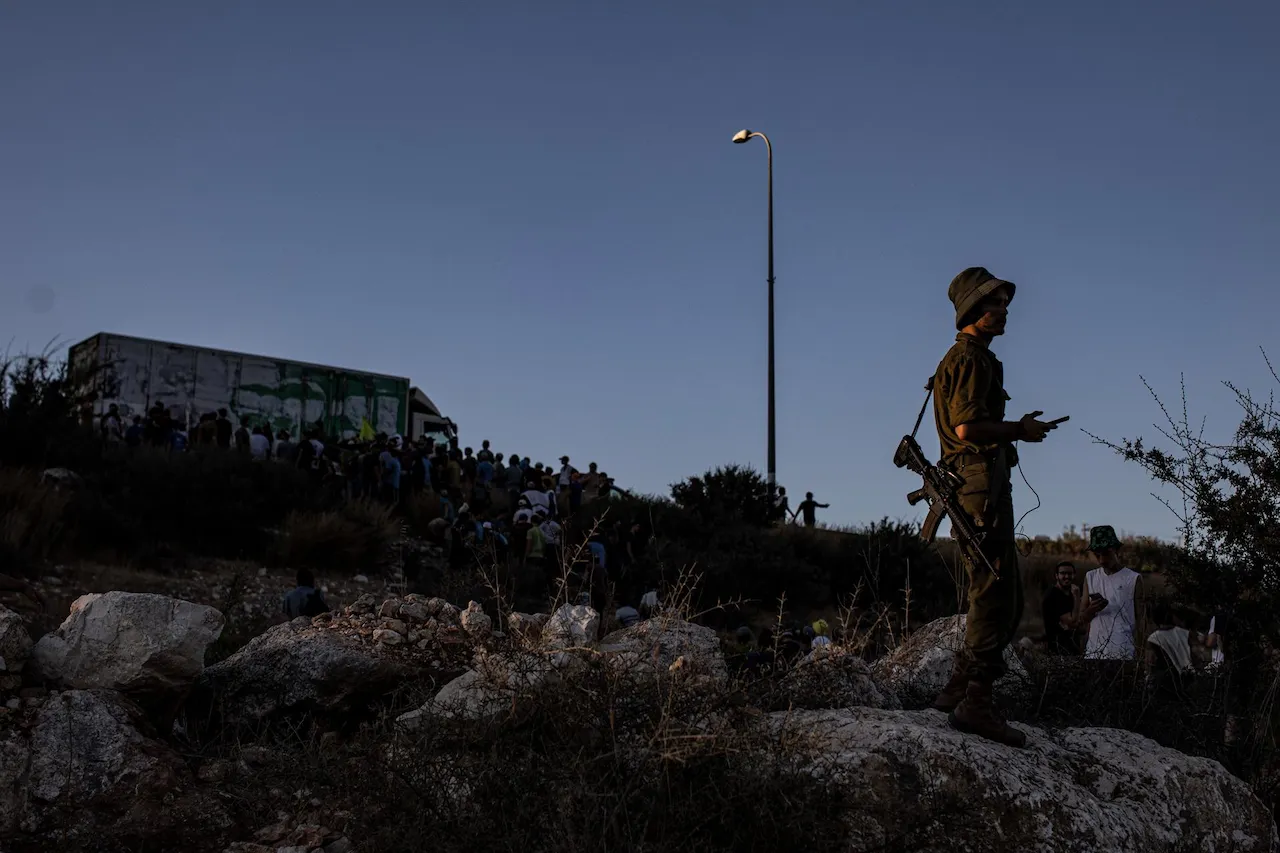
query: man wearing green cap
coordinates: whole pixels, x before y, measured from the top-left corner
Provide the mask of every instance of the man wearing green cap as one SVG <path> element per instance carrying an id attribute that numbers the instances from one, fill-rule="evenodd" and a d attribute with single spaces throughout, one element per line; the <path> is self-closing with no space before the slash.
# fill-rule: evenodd
<path id="1" fill-rule="evenodd" d="M 935 419 L 941 447 L 941 461 L 965 479 L 958 500 L 984 536 L 982 550 L 995 571 L 969 563 L 969 603 L 964 650 L 957 657 L 953 676 L 935 700 L 934 707 L 949 712 L 953 727 L 1017 747 L 1025 745 L 1025 735 L 1005 722 L 995 711 L 992 697 L 993 683 L 1005 673 L 1004 652 L 1014 637 L 1023 609 L 1023 588 L 1017 562 L 1010 472 L 1018 460 L 1016 441 L 1039 442 L 1056 426 L 1036 419 L 1042 412 L 1033 412 L 1016 421 L 1004 421 L 1008 398 L 1003 386 L 1003 366 L 990 350 L 992 339 L 1003 334 L 1016 285 L 996 277 L 983 267 L 970 267 L 954 277 L 947 294 L 955 308 L 957 340 L 940 362 L 933 380 Z"/>
<path id="2" fill-rule="evenodd" d="M 1135 635 L 1138 631 L 1139 616 L 1145 614 L 1140 573 L 1124 566 L 1121 556 L 1122 544 L 1111 525 L 1101 525 L 1091 528 L 1089 549 L 1099 562 L 1099 567 L 1087 573 L 1079 620 L 1080 624 L 1088 624 L 1089 632 L 1084 658 L 1095 660 L 1133 660 L 1137 655 Z"/>

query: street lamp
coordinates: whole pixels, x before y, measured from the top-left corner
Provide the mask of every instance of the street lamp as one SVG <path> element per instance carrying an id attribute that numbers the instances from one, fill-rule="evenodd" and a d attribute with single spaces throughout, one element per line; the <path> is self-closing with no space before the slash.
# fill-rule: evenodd
<path id="1" fill-rule="evenodd" d="M 768 157 L 768 229 L 767 233 L 768 253 L 768 404 L 768 425 L 767 482 L 771 505 L 774 499 L 776 490 L 776 460 L 774 334 L 774 280 L 773 213 L 773 159 L 771 142 L 765 134 L 744 129 L 734 135 L 732 141 L 741 145 L 756 136 L 765 141 Z"/>

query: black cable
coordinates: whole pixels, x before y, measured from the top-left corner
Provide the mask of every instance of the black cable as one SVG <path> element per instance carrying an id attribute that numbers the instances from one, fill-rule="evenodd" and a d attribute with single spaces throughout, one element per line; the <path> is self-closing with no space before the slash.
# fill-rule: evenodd
<path id="1" fill-rule="evenodd" d="M 1025 485 L 1031 490 L 1036 499 L 1036 504 L 1021 515 L 1015 524 L 1015 540 L 1019 537 L 1026 539 L 1028 543 L 1027 551 L 1021 554 L 1025 557 L 1030 554 L 1030 549 L 1031 537 L 1027 535 L 1018 532 L 1025 518 L 1030 514 L 1041 507 L 1041 499 L 1038 493 L 1030 483 L 1025 474 L 1023 462 L 1020 458 L 1018 466 L 1020 475 L 1023 480 Z"/>

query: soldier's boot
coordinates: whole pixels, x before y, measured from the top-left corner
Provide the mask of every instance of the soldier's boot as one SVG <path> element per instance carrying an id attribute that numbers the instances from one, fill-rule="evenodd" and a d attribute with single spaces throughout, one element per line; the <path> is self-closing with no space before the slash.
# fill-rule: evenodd
<path id="1" fill-rule="evenodd" d="M 986 679 L 978 680 L 969 681 L 963 700 L 949 716 L 951 725 L 960 731 L 981 736 L 990 740 L 1018 748 L 1024 747 L 1026 742 L 1025 734 L 1007 723 L 995 712 L 992 694 L 993 684 Z"/>
<path id="2" fill-rule="evenodd" d="M 936 697 L 933 703 L 933 708 L 948 713 L 954 711 L 961 703 L 965 696 L 966 690 L 970 680 L 970 663 L 963 655 L 957 655 L 955 661 L 953 672 L 951 678 Z"/>

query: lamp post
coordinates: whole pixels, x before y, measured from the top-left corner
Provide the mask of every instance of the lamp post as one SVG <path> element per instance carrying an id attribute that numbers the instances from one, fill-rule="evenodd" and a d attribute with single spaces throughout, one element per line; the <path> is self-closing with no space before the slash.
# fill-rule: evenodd
<path id="1" fill-rule="evenodd" d="M 766 145 L 768 158 L 768 216 L 767 223 L 768 267 L 767 275 L 768 295 L 768 415 L 767 482 L 771 505 L 775 499 L 776 489 L 776 449 L 775 404 L 774 281 L 773 208 L 773 159 L 771 142 L 765 134 L 744 129 L 734 135 L 732 141 L 737 144 L 744 143 L 754 137 L 760 137 Z"/>

